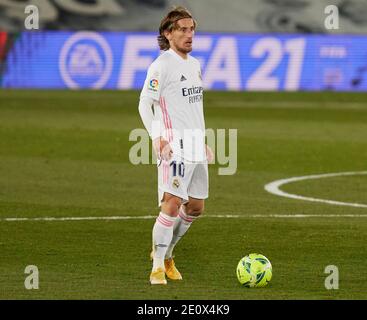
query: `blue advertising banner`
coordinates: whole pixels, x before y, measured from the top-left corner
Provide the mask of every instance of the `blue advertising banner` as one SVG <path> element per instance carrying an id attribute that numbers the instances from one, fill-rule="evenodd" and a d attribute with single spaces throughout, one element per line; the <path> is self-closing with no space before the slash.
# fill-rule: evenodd
<path id="1" fill-rule="evenodd" d="M 256 90 L 279 91 L 322 90 L 367 91 L 367 36 L 286 35 L 238 34 L 201 34 L 195 35 L 193 55 L 201 61 L 204 87 L 210 90 L 232 90 L 239 91 Z M 147 68 L 160 53 L 155 34 L 151 33 L 95 32 L 23 32 L 15 40 L 2 61 L 0 81 L 3 88 L 39 88 L 50 89 L 54 88 L 87 89 L 141 89 L 145 78 Z"/>

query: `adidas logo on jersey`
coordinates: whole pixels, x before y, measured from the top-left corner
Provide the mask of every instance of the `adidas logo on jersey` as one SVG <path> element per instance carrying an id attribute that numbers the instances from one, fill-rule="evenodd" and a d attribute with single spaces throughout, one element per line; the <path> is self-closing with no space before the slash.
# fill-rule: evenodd
<path id="1" fill-rule="evenodd" d="M 185 76 L 183 75 L 182 74 L 180 81 L 183 82 L 181 81 L 186 81 L 187 80 Z"/>

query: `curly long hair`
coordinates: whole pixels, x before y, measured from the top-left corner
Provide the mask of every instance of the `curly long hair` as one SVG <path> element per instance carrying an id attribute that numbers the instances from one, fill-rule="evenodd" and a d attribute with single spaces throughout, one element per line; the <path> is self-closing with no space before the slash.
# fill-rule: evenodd
<path id="1" fill-rule="evenodd" d="M 167 50 L 171 47 L 170 46 L 168 39 L 165 37 L 164 32 L 167 31 L 171 32 L 173 30 L 178 28 L 177 20 L 178 21 L 182 19 L 189 18 L 193 19 L 195 29 L 197 25 L 197 24 L 195 20 L 193 18 L 190 12 L 185 8 L 181 6 L 176 6 L 178 7 L 175 7 L 169 12 L 167 14 L 162 20 L 160 24 L 159 31 L 159 36 L 157 37 L 159 46 L 161 50 Z"/>

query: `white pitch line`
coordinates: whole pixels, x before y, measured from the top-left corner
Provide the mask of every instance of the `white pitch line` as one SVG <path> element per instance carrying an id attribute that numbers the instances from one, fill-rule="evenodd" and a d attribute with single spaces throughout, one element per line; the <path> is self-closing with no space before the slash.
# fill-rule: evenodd
<path id="1" fill-rule="evenodd" d="M 367 208 L 367 204 L 353 203 L 322 199 L 302 196 L 285 192 L 279 189 L 281 186 L 289 183 L 306 180 L 325 178 L 341 176 L 363 175 L 367 175 L 367 171 L 361 171 L 359 172 L 347 172 L 333 173 L 314 175 L 295 177 L 274 181 L 265 185 L 264 187 L 266 191 L 275 195 L 300 200 L 324 203 L 341 206 L 348 206 L 352 207 Z"/>
<path id="2" fill-rule="evenodd" d="M 326 203 L 336 205 L 367 208 L 367 204 L 351 203 L 330 200 L 308 197 L 287 193 L 279 189 L 282 185 L 298 181 L 324 178 L 340 176 L 361 175 L 367 175 L 367 171 L 363 171 L 359 172 L 347 172 L 323 174 L 288 178 L 274 181 L 265 185 L 265 190 L 271 193 L 279 196 L 301 200 Z M 367 214 L 286 214 L 251 214 L 247 215 L 235 214 L 221 214 L 217 215 L 203 215 L 202 218 L 224 218 L 228 219 L 249 218 L 367 218 Z M 82 221 L 89 220 L 87 221 L 106 220 L 144 220 L 157 218 L 155 217 L 157 216 L 150 215 L 146 216 L 118 216 L 72 217 L 24 217 L 0 218 L 0 221 L 14 222 L 21 221 Z"/>
<path id="3" fill-rule="evenodd" d="M 346 218 L 355 218 L 366 217 L 367 219 L 367 214 L 254 214 L 250 215 L 211 215 L 205 216 L 205 215 L 201 218 L 206 218 L 204 217 L 211 218 L 317 218 L 321 217 L 322 218 L 333 218 L 337 217 Z"/>
<path id="4" fill-rule="evenodd" d="M 221 215 L 204 215 L 199 218 L 221 218 L 228 219 L 265 218 L 304 218 L 367 218 L 367 214 L 304 214 L 252 214 L 248 215 L 232 214 L 223 214 Z M 0 218 L 0 222 L 3 221 L 10 222 L 33 221 L 82 221 L 89 220 L 87 221 L 106 220 L 145 220 L 154 219 L 158 216 L 109 216 L 101 217 L 95 216 L 97 217 L 38 217 L 28 218 L 24 217 L 14 218 Z"/>
<path id="5" fill-rule="evenodd" d="M 97 217 L 37 217 L 29 218 L 25 217 L 9 218 L 0 218 L 0 221 L 11 221 L 9 222 L 16 221 L 77 221 L 92 220 L 90 221 L 97 220 L 143 220 L 157 218 L 154 216 L 109 216 L 101 217 L 95 216 Z"/>

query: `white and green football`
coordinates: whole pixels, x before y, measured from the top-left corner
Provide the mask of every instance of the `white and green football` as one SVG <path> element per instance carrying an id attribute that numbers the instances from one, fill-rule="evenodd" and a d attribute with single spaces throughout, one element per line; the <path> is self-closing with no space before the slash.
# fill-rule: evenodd
<path id="1" fill-rule="evenodd" d="M 266 286 L 270 281 L 272 277 L 272 266 L 269 260 L 262 254 L 254 253 L 247 255 L 240 260 L 237 266 L 237 277 L 239 281 L 243 286 L 251 288 L 256 287 L 258 288 Z"/>

